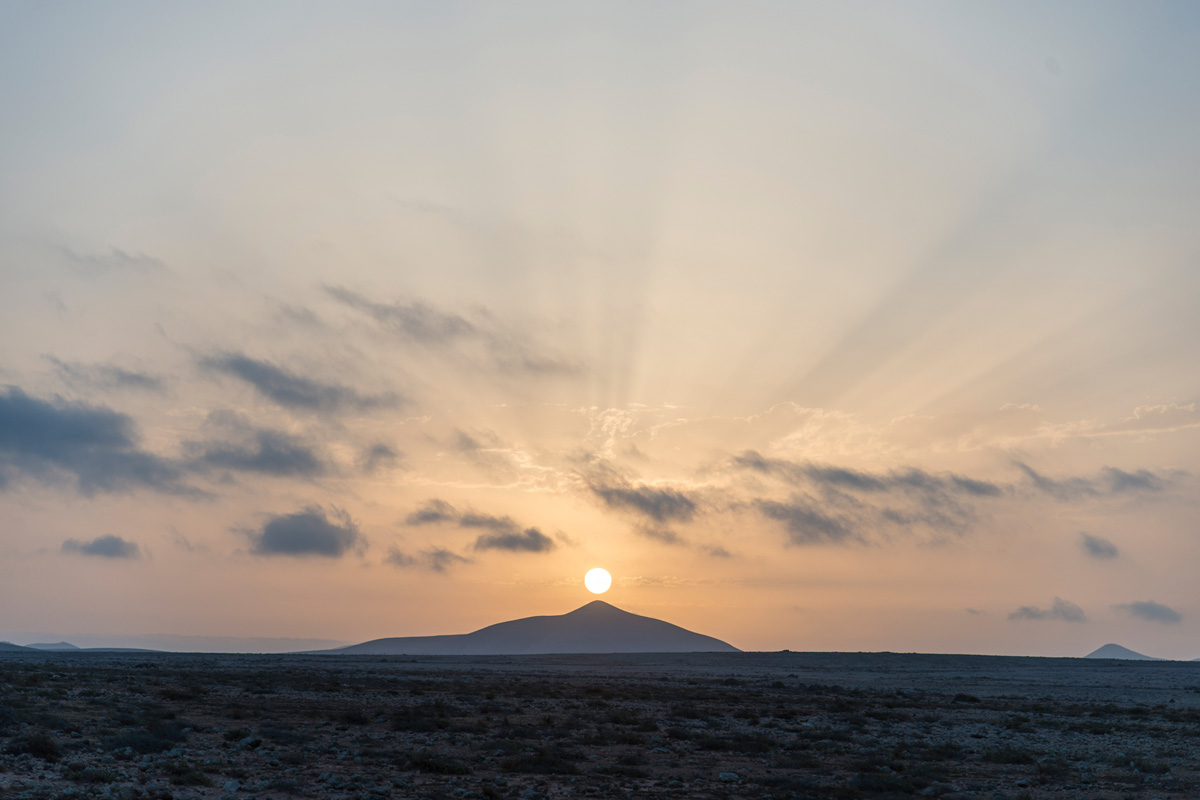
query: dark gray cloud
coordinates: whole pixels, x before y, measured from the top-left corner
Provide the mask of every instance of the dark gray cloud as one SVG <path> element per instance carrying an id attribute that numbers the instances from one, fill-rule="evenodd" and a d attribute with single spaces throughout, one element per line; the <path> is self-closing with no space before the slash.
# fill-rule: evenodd
<path id="1" fill-rule="evenodd" d="M 109 534 L 89 541 L 82 541 L 75 539 L 69 539 L 63 542 L 61 549 L 63 553 L 68 553 L 112 559 L 138 559 L 141 555 L 141 549 L 137 543 L 125 540 L 121 537 Z"/>
<path id="2" fill-rule="evenodd" d="M 404 400 L 394 393 L 374 396 L 364 395 L 349 387 L 320 381 L 297 374 L 268 361 L 255 359 L 240 353 L 224 353 L 200 359 L 201 366 L 244 381 L 265 397 L 282 406 L 292 409 L 325 413 L 399 406 Z"/>
<path id="3" fill-rule="evenodd" d="M 63 361 L 53 356 L 46 356 L 47 360 L 53 365 L 60 378 L 66 383 L 77 388 L 108 389 L 123 389 L 162 393 L 166 388 L 166 381 L 158 376 L 109 364 L 87 364 Z"/>
<path id="4" fill-rule="evenodd" d="M 997 484 L 950 473 L 934 474 L 912 467 L 875 474 L 844 467 L 768 458 L 751 449 L 732 459 L 735 466 L 775 476 L 795 484 L 807 484 L 819 488 L 825 487 L 862 493 L 915 492 L 931 496 L 939 494 L 958 495 L 981 498 L 1002 496 L 1004 489 Z"/>
<path id="5" fill-rule="evenodd" d="M 529 528 L 522 532 L 509 531 L 480 535 L 475 543 L 474 550 L 501 550 L 513 552 L 531 552 L 538 553 L 552 551 L 556 546 L 553 540 L 535 528 Z"/>
<path id="6" fill-rule="evenodd" d="M 1080 545 L 1086 554 L 1094 558 L 1101 559 L 1113 559 L 1119 557 L 1119 550 L 1112 542 L 1102 537 L 1093 535 L 1086 532 L 1080 532 Z"/>
<path id="7" fill-rule="evenodd" d="M 643 484 L 635 485 L 612 470 L 601 469 L 595 471 L 587 480 L 589 489 L 606 507 L 633 517 L 635 530 L 643 536 L 666 544 L 681 545 L 687 542 L 670 526 L 674 524 L 691 522 L 698 515 L 699 503 L 693 494 L 669 487 L 657 487 Z"/>
<path id="8" fill-rule="evenodd" d="M 842 544 L 862 541 L 862 537 L 854 531 L 848 522 L 831 515 L 821 509 L 809 498 L 797 495 L 792 497 L 787 503 L 761 499 L 754 501 L 754 507 L 767 518 L 783 523 L 790 543 L 794 545 L 827 544 Z"/>
<path id="9" fill-rule="evenodd" d="M 524 528 L 509 516 L 498 516 L 469 510 L 461 512 L 449 503 L 439 499 L 433 499 L 406 517 L 406 524 L 412 526 L 449 523 L 465 529 L 483 529 L 491 532 L 479 536 L 474 545 L 474 550 L 503 550 L 511 552 L 548 552 L 556 547 L 555 542 L 536 528 Z"/>
<path id="10" fill-rule="evenodd" d="M 1181 622 L 1182 616 L 1179 612 L 1168 606 L 1152 601 L 1136 601 L 1117 605 L 1112 608 L 1146 621 L 1174 624 Z"/>
<path id="11" fill-rule="evenodd" d="M 431 499 L 418 509 L 407 516 L 404 524 L 411 526 L 417 526 L 450 522 L 456 522 L 459 515 L 457 511 L 451 504 L 439 499 Z"/>
<path id="12" fill-rule="evenodd" d="M 17 387 L 8 386 L 0 394 L 0 487 L 18 473 L 48 483 L 71 479 L 83 494 L 148 489 L 168 493 L 199 496 L 203 494 L 184 482 L 184 471 L 177 463 L 142 450 L 137 446 L 135 425 L 130 417 L 104 407 L 67 402 L 58 397 L 48 400 L 31 397 Z"/>
<path id="13" fill-rule="evenodd" d="M 494 531 L 498 533 L 511 533 L 520 530 L 517 524 L 510 516 L 498 516 L 474 512 L 467 512 L 460 515 L 457 520 L 459 526 L 465 528 L 482 528 Z"/>
<path id="14" fill-rule="evenodd" d="M 436 548 L 423 551 L 416 555 L 408 555 L 393 545 L 384 559 L 385 563 L 401 568 L 417 568 L 442 573 L 454 565 L 471 563 L 470 559 L 466 558 L 444 548 Z"/>
<path id="15" fill-rule="evenodd" d="M 364 472 L 373 473 L 384 468 L 396 465 L 401 461 L 403 454 L 388 444 L 381 442 L 376 442 L 365 448 L 359 458 L 359 465 Z"/>
<path id="16" fill-rule="evenodd" d="M 366 543 L 356 524 L 346 512 L 337 508 L 332 508 L 328 511 L 314 504 L 297 513 L 271 516 L 260 530 L 247 532 L 252 542 L 252 552 L 263 555 L 314 556 L 337 558 L 354 551 L 361 551 Z"/>
<path id="17" fill-rule="evenodd" d="M 793 487 L 806 490 L 797 492 L 786 502 L 769 499 L 754 500 L 750 505 L 767 517 L 785 523 L 791 544 L 840 543 L 864 542 L 889 529 L 926 529 L 938 534 L 966 532 L 977 517 L 976 505 L 981 501 L 1003 495 L 1006 489 L 996 484 L 951 473 L 932 473 L 912 467 L 875 473 L 844 467 L 768 458 L 755 451 L 746 451 L 732 460 L 734 467 L 774 477 Z"/>
<path id="18" fill-rule="evenodd" d="M 1050 608 L 1043 608 L 1035 606 L 1022 606 L 1008 615 L 1008 619 L 1013 621 L 1022 620 L 1045 621 L 1063 621 L 1077 623 L 1087 622 L 1087 617 L 1083 610 L 1076 604 L 1055 596 L 1053 603 Z"/>
<path id="19" fill-rule="evenodd" d="M 1014 461 L 1014 465 L 1024 474 L 1032 487 L 1058 500 L 1071 501 L 1089 498 L 1139 494 L 1159 492 L 1168 487 L 1171 479 L 1143 469 L 1130 472 L 1111 467 L 1105 467 L 1093 478 L 1070 476 L 1062 478 L 1052 478 L 1040 473 L 1024 462 Z"/>
<path id="20" fill-rule="evenodd" d="M 473 324 L 461 316 L 441 311 L 419 301 L 403 303 L 379 303 L 346 288 L 328 285 L 323 288 L 332 298 L 346 306 L 367 315 L 389 331 L 407 340 L 426 345 L 442 345 L 467 336 L 474 336 L 479 332 Z"/>
<path id="21" fill-rule="evenodd" d="M 245 440 L 237 443 L 191 443 L 187 448 L 193 455 L 193 468 L 202 469 L 216 468 L 284 477 L 314 477 L 322 475 L 329 471 L 329 467 L 312 446 L 287 433 L 264 429 L 250 430 Z"/>
<path id="22" fill-rule="evenodd" d="M 589 488 L 608 508 L 629 512 L 660 524 L 691 521 L 697 513 L 697 503 L 687 494 L 677 489 L 656 487 L 645 485 L 633 485 L 626 481 L 614 482 L 590 483 Z"/>

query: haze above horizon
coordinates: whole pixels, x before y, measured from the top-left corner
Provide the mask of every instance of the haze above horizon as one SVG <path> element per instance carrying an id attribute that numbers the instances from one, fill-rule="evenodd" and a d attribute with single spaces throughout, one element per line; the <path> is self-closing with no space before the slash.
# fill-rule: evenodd
<path id="1" fill-rule="evenodd" d="M 450 633 L 584 605 L 587 569 L 609 570 L 611 604 L 751 649 L 1081 655 L 1109 642 L 1164 658 L 1192 658 L 1200 629 L 1195 579 L 1200 426 L 1200 103 L 1200 8 L 1188 3 L 637 4 L 116 4 L 2 5 L 0 13 L 0 560 L 0 629 L 114 636 L 270 637 L 341 642 Z"/>

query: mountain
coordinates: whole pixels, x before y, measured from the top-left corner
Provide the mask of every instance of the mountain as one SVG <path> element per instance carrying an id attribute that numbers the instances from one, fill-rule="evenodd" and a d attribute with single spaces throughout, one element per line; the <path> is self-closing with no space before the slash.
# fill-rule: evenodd
<path id="1" fill-rule="evenodd" d="M 12 652 L 27 651 L 29 648 L 11 643 L 6 641 L 0 641 L 0 652 Z"/>
<path id="2" fill-rule="evenodd" d="M 739 652 L 737 648 L 715 638 L 695 633 L 663 621 L 626 612 L 598 599 L 564 615 L 530 617 L 495 624 L 467 634 L 414 637 L 386 638 L 323 652 L 343 654 L 398 655 L 483 655 L 662 652 Z"/>
<path id="3" fill-rule="evenodd" d="M 1136 652 L 1117 644 L 1109 643 L 1089 654 L 1084 658 L 1133 660 L 1160 661 L 1164 659 L 1148 656 Z"/>
<path id="4" fill-rule="evenodd" d="M 33 643 L 25 646 L 32 649 L 58 651 L 74 651 L 82 649 L 68 642 L 58 642 L 56 643 Z"/>

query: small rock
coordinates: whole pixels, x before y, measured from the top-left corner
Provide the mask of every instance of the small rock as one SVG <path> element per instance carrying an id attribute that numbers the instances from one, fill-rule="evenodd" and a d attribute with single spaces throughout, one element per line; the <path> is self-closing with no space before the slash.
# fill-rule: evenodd
<path id="1" fill-rule="evenodd" d="M 238 780 L 228 780 L 223 786 L 223 791 L 228 792 L 236 792 L 240 789 L 241 785 Z"/>
<path id="2" fill-rule="evenodd" d="M 739 776 L 737 773 L 729 772 L 721 772 L 718 776 L 720 780 L 725 781 L 739 781 Z"/>

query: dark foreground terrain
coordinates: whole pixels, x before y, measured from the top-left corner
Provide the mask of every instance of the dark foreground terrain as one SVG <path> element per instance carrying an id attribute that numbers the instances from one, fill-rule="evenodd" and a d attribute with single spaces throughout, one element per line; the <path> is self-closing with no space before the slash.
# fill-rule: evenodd
<path id="1" fill-rule="evenodd" d="M 1200 664 L 877 654 L 750 653 L 682 655 L 481 657 L 222 656 L 164 654 L 19 653 L 0 655 L 0 798 L 102 797 L 125 798 L 562 798 L 566 797 L 811 798 L 941 797 L 950 798 L 1179 798 L 1200 796 Z"/>

